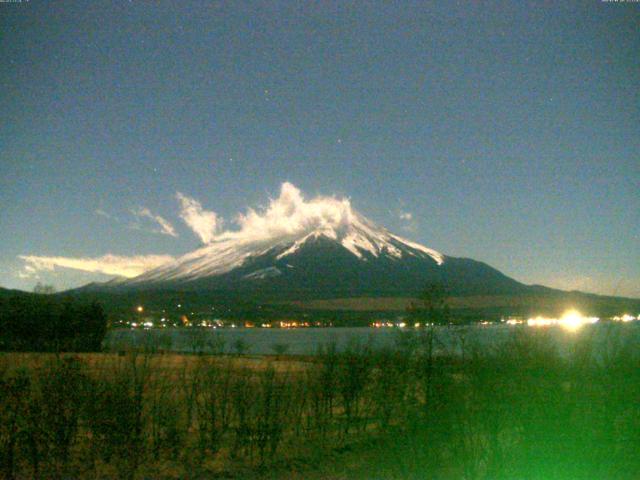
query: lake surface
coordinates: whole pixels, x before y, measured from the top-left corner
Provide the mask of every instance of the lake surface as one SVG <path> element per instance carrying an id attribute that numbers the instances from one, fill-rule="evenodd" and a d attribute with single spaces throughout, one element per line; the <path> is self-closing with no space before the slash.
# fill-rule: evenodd
<path id="1" fill-rule="evenodd" d="M 419 330 L 410 329 L 357 327 L 353 328 L 299 328 L 295 329 L 239 328 L 210 329 L 186 328 L 140 330 L 121 329 L 108 332 L 105 342 L 105 348 L 111 351 L 124 350 L 128 348 L 145 346 L 178 352 L 232 353 L 265 354 L 282 353 L 304 355 L 314 355 L 322 348 L 334 343 L 339 351 L 355 344 L 367 344 L 374 348 L 393 347 L 411 334 L 418 334 Z M 555 344 L 562 353 L 569 353 L 583 340 L 592 338 L 598 351 L 604 352 L 622 345 L 640 346 L 640 321 L 626 324 L 608 323 L 582 326 L 578 331 L 568 331 L 559 326 L 543 327 L 531 327 L 524 325 L 512 326 L 503 324 L 459 327 L 435 327 L 438 351 L 458 354 L 473 348 L 489 349 L 499 346 L 514 336 L 520 334 L 541 336 L 544 340 Z"/>

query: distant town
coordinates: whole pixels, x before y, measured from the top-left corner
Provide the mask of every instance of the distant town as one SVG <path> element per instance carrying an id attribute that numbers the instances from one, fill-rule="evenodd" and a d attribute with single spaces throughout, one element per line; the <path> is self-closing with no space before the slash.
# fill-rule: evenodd
<path id="1" fill-rule="evenodd" d="M 208 313 L 191 311 L 183 313 L 169 313 L 165 310 L 157 311 L 147 311 L 143 305 L 138 305 L 130 314 L 122 316 L 111 323 L 111 328 L 148 329 L 183 328 L 222 329 L 227 328 L 279 328 L 283 329 L 304 328 L 325 328 L 343 326 L 343 322 L 337 322 L 323 318 L 319 320 L 314 313 L 301 313 L 298 318 L 290 318 L 274 320 L 263 320 L 221 317 L 215 317 Z M 545 327 L 557 325 L 570 329 L 575 329 L 587 324 L 593 324 L 599 322 L 620 322 L 624 323 L 640 321 L 640 314 L 634 315 L 627 313 L 606 317 L 585 316 L 575 310 L 569 310 L 559 317 L 537 316 L 533 317 L 513 316 L 505 316 L 494 319 L 481 319 L 469 322 L 462 322 L 452 321 L 451 324 L 471 324 L 481 326 L 503 324 L 512 326 L 523 325 L 534 327 Z M 402 315 L 398 314 L 387 316 L 366 322 L 357 322 L 354 326 L 367 326 L 373 328 L 418 328 L 432 326 L 429 322 L 412 321 L 411 316 L 407 314 Z M 182 304 L 177 304 L 178 310 L 183 308 Z"/>

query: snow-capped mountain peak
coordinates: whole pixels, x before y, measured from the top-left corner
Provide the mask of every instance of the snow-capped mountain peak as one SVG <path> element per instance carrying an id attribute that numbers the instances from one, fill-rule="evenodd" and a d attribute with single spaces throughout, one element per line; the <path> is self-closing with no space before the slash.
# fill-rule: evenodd
<path id="1" fill-rule="evenodd" d="M 128 282 L 132 284 L 151 282 L 187 281 L 224 274 L 244 265 L 248 261 L 267 254 L 275 254 L 275 261 L 294 255 L 311 240 L 324 238 L 334 242 L 362 261 L 383 256 L 398 259 L 408 256 L 416 256 L 433 260 L 438 266 L 444 262 L 444 256 L 436 251 L 394 235 L 367 219 L 352 208 L 349 200 L 330 197 L 319 197 L 306 201 L 298 189 L 289 183 L 284 183 L 279 198 L 271 200 L 267 208 L 260 212 L 251 209 L 237 220 L 240 230 L 222 232 L 208 244 L 173 261 L 145 273 Z"/>
<path id="2" fill-rule="evenodd" d="M 340 224 L 337 228 L 325 226 L 295 236 L 289 235 L 268 239 L 220 238 L 205 246 L 187 254 L 167 264 L 145 273 L 129 281 L 131 284 L 147 282 L 156 282 L 190 280 L 223 274 L 243 265 L 249 259 L 258 257 L 274 251 L 279 251 L 275 257 L 277 261 L 293 255 L 312 239 L 324 238 L 336 242 L 360 260 L 366 260 L 368 256 L 377 257 L 384 255 L 399 259 L 406 255 L 429 257 L 440 266 L 444 261 L 444 256 L 438 252 L 390 233 L 385 229 L 377 226 L 358 214 L 349 225 Z"/>
<path id="3" fill-rule="evenodd" d="M 363 259 L 367 253 L 375 257 L 385 254 L 397 258 L 402 258 L 403 252 L 410 255 L 415 255 L 414 249 L 429 256 L 440 265 L 444 262 L 444 256 L 438 252 L 390 233 L 385 229 L 374 224 L 362 216 L 354 212 L 348 225 L 341 225 L 337 228 L 321 228 L 314 231 L 293 242 L 290 246 L 276 257 L 280 259 L 294 253 L 311 238 L 316 238 L 323 236 L 339 243 L 358 258 Z M 412 250 L 402 249 L 398 243 L 408 246 Z"/>

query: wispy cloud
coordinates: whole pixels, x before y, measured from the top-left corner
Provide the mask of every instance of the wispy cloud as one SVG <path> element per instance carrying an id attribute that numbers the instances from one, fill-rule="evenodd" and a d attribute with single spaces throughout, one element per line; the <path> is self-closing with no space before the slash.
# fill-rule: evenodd
<path id="1" fill-rule="evenodd" d="M 397 217 L 401 222 L 401 227 L 403 231 L 414 233 L 416 232 L 418 224 L 412 212 L 408 211 L 405 206 L 403 201 L 401 203 L 401 207 L 396 212 Z"/>
<path id="2" fill-rule="evenodd" d="M 111 219 L 115 220 L 115 216 L 114 218 L 112 215 L 105 211 L 101 209 L 97 209 L 93 212 L 96 214 L 103 217 L 111 220 Z"/>
<path id="3" fill-rule="evenodd" d="M 16 274 L 19 278 L 24 279 L 40 279 L 40 278 L 38 274 L 38 270 L 31 265 L 29 264 L 28 264 L 24 266 L 22 270 L 18 271 Z"/>
<path id="4" fill-rule="evenodd" d="M 22 278 L 36 278 L 38 271 L 53 271 L 56 267 L 60 267 L 89 272 L 120 276 L 129 278 L 137 276 L 144 272 L 173 260 L 171 255 L 151 255 L 121 256 L 108 254 L 100 257 L 82 257 L 78 258 L 66 257 L 57 257 L 26 255 L 19 255 L 20 259 L 26 262 L 22 272 Z"/>
<path id="5" fill-rule="evenodd" d="M 162 216 L 153 214 L 148 208 L 140 207 L 139 208 L 130 210 L 135 217 L 142 219 L 146 218 L 150 220 L 159 226 L 159 229 L 151 230 L 155 233 L 160 233 L 166 235 L 174 237 L 179 237 L 175 230 L 172 224 L 164 218 Z"/>
<path id="6" fill-rule="evenodd" d="M 181 205 L 180 217 L 199 238 L 203 243 L 208 244 L 214 239 L 217 231 L 222 224 L 222 220 L 215 212 L 204 210 L 200 202 L 177 191 L 176 196 Z"/>

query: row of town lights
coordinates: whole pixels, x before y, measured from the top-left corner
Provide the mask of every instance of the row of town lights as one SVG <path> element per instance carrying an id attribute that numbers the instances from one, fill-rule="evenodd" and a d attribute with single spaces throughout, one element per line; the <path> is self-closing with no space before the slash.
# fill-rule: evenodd
<path id="1" fill-rule="evenodd" d="M 576 330 L 586 324 L 593 324 L 599 321 L 599 317 L 586 317 L 576 310 L 571 309 L 565 312 L 561 318 L 550 318 L 539 316 L 533 318 L 529 318 L 526 322 L 527 326 L 539 327 L 555 325 L 559 325 L 569 330 Z M 614 321 L 628 322 L 636 320 L 640 320 L 640 315 L 635 317 L 626 313 L 621 316 L 615 316 L 610 319 Z M 391 327 L 396 326 L 402 328 L 406 326 L 405 322 L 394 323 L 388 322 L 375 322 L 371 325 L 376 328 L 385 327 Z M 280 322 L 281 328 L 298 327 L 298 322 Z M 524 320 L 513 319 L 509 319 L 505 322 L 510 325 L 523 324 Z M 144 313 L 144 307 L 140 305 L 135 308 L 138 313 Z M 153 322 L 143 322 L 144 327 L 153 327 Z M 304 322 L 299 326 L 310 326 L 308 323 Z M 415 323 L 413 327 L 421 327 L 420 323 Z M 132 323 L 133 328 L 137 326 L 137 323 Z M 181 308 L 182 304 L 177 304 L 177 308 Z M 161 322 L 165 323 L 165 318 L 161 318 Z M 481 324 L 485 324 L 489 322 L 481 322 Z M 204 320 L 201 325 L 205 326 Z M 232 328 L 236 326 L 233 323 Z M 261 326 L 265 327 L 266 323 Z M 215 310 L 214 306 L 211 310 Z"/>

